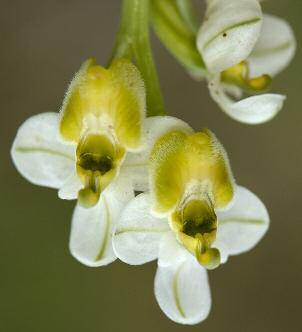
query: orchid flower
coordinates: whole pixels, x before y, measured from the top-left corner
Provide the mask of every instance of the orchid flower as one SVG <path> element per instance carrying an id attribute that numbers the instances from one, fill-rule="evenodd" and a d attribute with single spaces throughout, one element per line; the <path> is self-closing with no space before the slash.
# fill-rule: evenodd
<path id="1" fill-rule="evenodd" d="M 111 234 L 119 214 L 125 203 L 134 197 L 134 190 L 141 190 L 146 184 L 144 166 L 136 156 L 136 165 L 131 162 L 133 156 L 144 148 L 143 125 L 145 118 L 145 91 L 143 82 L 136 67 L 127 60 L 115 60 L 107 70 L 96 64 L 94 59 L 89 59 L 82 66 L 70 84 L 60 113 L 44 113 L 33 116 L 24 122 L 19 129 L 11 150 L 12 158 L 18 171 L 29 181 L 34 184 L 57 189 L 59 197 L 63 199 L 77 199 L 78 203 L 73 214 L 70 241 L 70 250 L 73 256 L 87 266 L 98 266 L 107 264 L 116 259 L 111 243 Z"/>
<path id="2" fill-rule="evenodd" d="M 270 15 L 263 15 L 258 0 L 207 0 L 207 6 L 206 15 L 197 36 L 197 46 L 206 66 L 210 92 L 212 97 L 217 103 L 230 117 L 243 123 L 256 124 L 268 121 L 274 117 L 282 107 L 285 99 L 283 95 L 270 93 L 258 94 L 267 90 L 271 82 L 271 77 L 277 74 L 286 67 L 294 56 L 296 45 L 295 37 L 290 26 L 283 19 Z M 243 93 L 256 95 L 241 99 Z"/>
<path id="3" fill-rule="evenodd" d="M 171 320 L 183 324 L 195 324 L 202 321 L 208 316 L 211 305 L 211 298 L 206 269 L 215 269 L 220 263 L 225 263 L 230 255 L 235 255 L 251 250 L 263 236 L 269 227 L 269 218 L 266 208 L 259 198 L 247 189 L 235 185 L 226 153 L 214 134 L 207 130 L 195 133 L 191 128 L 175 121 L 175 126 L 168 126 L 158 134 L 150 154 L 149 176 L 150 192 L 140 194 L 131 200 L 125 207 L 118 222 L 113 239 L 114 252 L 121 260 L 129 264 L 138 265 L 158 259 L 158 267 L 155 279 L 155 296 L 160 307 Z"/>

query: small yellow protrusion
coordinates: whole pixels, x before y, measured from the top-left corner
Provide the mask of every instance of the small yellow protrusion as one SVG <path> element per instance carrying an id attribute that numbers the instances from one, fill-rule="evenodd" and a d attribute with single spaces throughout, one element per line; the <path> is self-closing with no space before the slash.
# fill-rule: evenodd
<path id="1" fill-rule="evenodd" d="M 196 246 L 195 256 L 199 263 L 207 269 L 210 270 L 217 268 L 220 265 L 221 259 L 219 250 L 216 248 L 205 247 L 201 239 L 198 239 L 198 242 Z"/>
<path id="2" fill-rule="evenodd" d="M 238 86 L 247 92 L 252 92 L 252 93 L 265 91 L 270 87 L 271 81 L 271 77 L 266 74 L 254 78 L 250 78 L 249 67 L 247 61 L 243 61 L 238 64 L 232 67 L 227 69 L 221 73 L 221 81 L 229 84 L 233 84 Z"/>
<path id="3" fill-rule="evenodd" d="M 101 193 L 93 191 L 91 188 L 84 188 L 80 190 L 78 194 L 78 200 L 79 204 L 83 207 L 88 208 L 92 207 L 97 204 L 98 201 Z"/>

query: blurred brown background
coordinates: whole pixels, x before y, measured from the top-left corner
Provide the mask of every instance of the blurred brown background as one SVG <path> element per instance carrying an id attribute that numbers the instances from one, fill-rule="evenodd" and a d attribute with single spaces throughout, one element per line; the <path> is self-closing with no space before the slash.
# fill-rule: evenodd
<path id="1" fill-rule="evenodd" d="M 301 171 L 302 164 L 301 54 L 299 48 L 293 64 L 274 81 L 274 91 L 287 94 L 288 98 L 285 108 L 273 121 L 256 127 L 239 124 L 225 116 L 211 100 L 205 84 L 194 82 L 155 39 L 154 46 L 163 91 L 169 114 L 183 118 L 196 128 L 209 127 L 216 133 L 227 149 L 237 181 L 256 192 L 265 202 L 270 212 L 272 223 L 268 234 L 256 249 L 244 255 L 231 258 L 228 264 L 210 273 L 213 302 L 211 314 L 203 324 L 191 327 L 177 325 L 166 318 L 157 305 L 153 293 L 153 281 L 156 263 L 133 267 L 117 262 L 104 268 L 88 268 L 75 261 L 68 252 L 70 221 L 74 203 L 58 200 L 56 191 L 31 185 L 17 173 L 11 162 L 9 151 L 18 126 L 28 117 L 41 112 L 58 110 L 67 84 L 83 60 L 92 55 L 97 56 L 99 63 L 105 64 L 110 54 L 119 20 L 120 0 L 67 1 L 59 0 L 1 0 L 1 45 L 0 62 L 1 124 L 0 199 L 1 205 L 0 238 L 0 332 L 50 332 L 145 331 L 195 331 L 268 332 L 301 331 L 302 263 Z M 273 0 L 262 3 L 265 11 L 284 17 L 294 28 L 298 41 L 302 41 L 302 28 L 301 24 L 302 2 L 298 0 Z"/>

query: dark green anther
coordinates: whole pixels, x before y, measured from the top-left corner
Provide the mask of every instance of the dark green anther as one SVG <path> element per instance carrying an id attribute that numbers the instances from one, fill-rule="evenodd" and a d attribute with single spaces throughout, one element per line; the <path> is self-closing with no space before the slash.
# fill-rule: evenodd
<path id="1" fill-rule="evenodd" d="M 113 161 L 111 157 L 109 156 L 102 156 L 95 154 L 89 153 L 85 153 L 80 156 L 79 161 L 79 166 L 86 170 L 97 171 L 98 171 L 103 175 L 109 171 L 113 168 Z"/>

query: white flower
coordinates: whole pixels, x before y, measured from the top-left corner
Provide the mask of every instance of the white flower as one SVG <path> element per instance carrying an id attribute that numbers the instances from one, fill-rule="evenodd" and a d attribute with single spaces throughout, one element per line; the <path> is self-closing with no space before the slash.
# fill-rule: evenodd
<path id="1" fill-rule="evenodd" d="M 70 240 L 70 248 L 72 255 L 84 264 L 91 266 L 105 265 L 116 259 L 111 243 L 111 235 L 118 216 L 125 203 L 134 197 L 134 190 L 140 190 L 146 186 L 146 164 L 135 155 L 144 148 L 143 125 L 145 114 L 145 92 L 142 80 L 136 67 L 126 60 L 117 60 L 107 69 L 96 65 L 94 59 L 85 62 L 73 80 L 65 97 L 61 113 L 44 113 L 29 118 L 19 129 L 11 150 L 12 158 L 18 170 L 26 179 L 35 184 L 58 189 L 59 197 L 63 199 L 78 199 L 79 203 L 76 207 L 73 215 Z"/>
<path id="2" fill-rule="evenodd" d="M 270 76 L 274 76 L 286 67 L 294 56 L 296 45 L 295 37 L 289 25 L 282 19 L 269 15 L 263 15 L 258 0 L 209 0 L 207 8 L 206 17 L 199 31 L 197 39 L 197 46 L 205 62 L 208 72 L 209 88 L 212 97 L 217 103 L 230 117 L 244 123 L 255 124 L 266 122 L 275 116 L 282 107 L 285 99 L 283 95 L 268 93 L 253 96 L 237 101 L 235 100 L 242 98 L 242 91 L 250 94 L 262 92 L 267 89 L 270 84 Z"/>
<path id="3" fill-rule="evenodd" d="M 151 192 L 138 195 L 127 204 L 122 213 L 113 238 L 113 246 L 117 256 L 126 263 L 136 265 L 142 264 L 158 259 L 158 267 L 155 279 L 155 296 L 161 308 L 170 319 L 181 324 L 195 324 L 205 319 L 209 314 L 211 303 L 210 291 L 206 269 L 216 268 L 220 263 L 225 263 L 230 255 L 235 255 L 250 250 L 263 236 L 268 228 L 269 218 L 267 211 L 261 200 L 248 190 L 240 186 L 236 187 L 234 183 L 225 151 L 212 133 L 207 130 L 198 133 L 176 126 L 172 128 L 166 128 L 156 141 L 150 157 L 150 186 Z"/>

